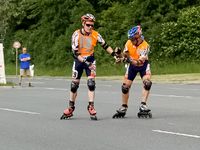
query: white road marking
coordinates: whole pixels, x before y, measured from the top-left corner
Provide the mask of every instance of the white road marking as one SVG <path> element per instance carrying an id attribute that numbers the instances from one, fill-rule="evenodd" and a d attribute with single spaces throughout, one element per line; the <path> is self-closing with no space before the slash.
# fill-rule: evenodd
<path id="1" fill-rule="evenodd" d="M 20 89 L 27 90 L 53 90 L 62 91 L 66 91 L 69 89 L 65 88 L 58 88 L 44 87 L 32 87 L 34 88 L 26 87 L 17 87 L 18 90 L 22 90 Z"/>
<path id="2" fill-rule="evenodd" d="M 167 97 L 171 97 L 180 98 L 186 98 L 190 99 L 195 98 L 191 96 L 187 96 L 173 95 L 169 95 L 155 94 L 150 94 L 153 96 Z"/>
<path id="3" fill-rule="evenodd" d="M 56 88 L 45 88 L 51 90 L 56 90 Z"/>
<path id="4" fill-rule="evenodd" d="M 41 113 L 27 111 L 19 110 L 12 109 L 6 108 L 0 108 L 0 110 L 8 111 L 13 112 L 22 113 L 35 115 L 39 115 Z"/>
<path id="5" fill-rule="evenodd" d="M 197 89 L 193 88 L 187 88 L 187 92 L 188 90 L 193 91 L 199 91 L 199 89 L 195 88 Z M 184 88 L 170 88 L 168 89 L 177 90 L 181 90 L 182 91 L 186 89 Z"/>
<path id="6" fill-rule="evenodd" d="M 62 88 L 46 88 L 48 87 L 45 88 L 43 89 L 52 90 L 65 91 L 68 89 Z"/>
<path id="7" fill-rule="evenodd" d="M 151 131 L 160 133 L 169 134 L 181 136 L 194 138 L 198 138 L 199 140 L 200 136 L 196 135 L 187 134 L 175 132 L 166 131 L 162 130 L 153 130 Z"/>

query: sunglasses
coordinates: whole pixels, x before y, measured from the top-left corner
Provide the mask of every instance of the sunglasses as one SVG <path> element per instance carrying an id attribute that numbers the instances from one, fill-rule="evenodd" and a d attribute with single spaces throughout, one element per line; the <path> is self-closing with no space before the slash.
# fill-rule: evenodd
<path id="1" fill-rule="evenodd" d="M 86 24 L 87 27 L 92 27 L 93 29 L 94 25 L 92 24 Z"/>

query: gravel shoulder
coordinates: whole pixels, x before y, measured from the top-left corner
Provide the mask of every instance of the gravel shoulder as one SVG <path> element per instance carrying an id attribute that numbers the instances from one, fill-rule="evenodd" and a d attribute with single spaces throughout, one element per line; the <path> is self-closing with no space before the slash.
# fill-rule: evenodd
<path id="1" fill-rule="evenodd" d="M 193 73 L 189 74 L 174 74 L 158 75 L 152 75 L 152 81 L 155 83 L 174 83 L 191 84 L 200 84 L 200 73 Z M 101 77 L 97 77 L 97 79 L 108 80 L 122 80 L 123 78 L 123 76 L 103 76 Z M 141 80 L 139 76 L 136 77 L 136 82 Z"/>

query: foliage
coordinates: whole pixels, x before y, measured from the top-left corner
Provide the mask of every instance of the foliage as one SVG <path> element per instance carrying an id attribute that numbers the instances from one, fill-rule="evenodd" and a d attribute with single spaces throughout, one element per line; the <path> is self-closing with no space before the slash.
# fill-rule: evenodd
<path id="1" fill-rule="evenodd" d="M 200 40 L 199 35 L 200 29 L 200 0 L 181 0 L 177 1 L 169 0 L 123 0 L 100 0 L 96 1 L 92 0 L 24 0 L 0 0 L 0 39 L 4 39 L 5 56 L 6 63 L 15 63 L 15 51 L 12 47 L 13 42 L 16 40 L 20 41 L 22 45 L 27 47 L 32 57 L 32 62 L 41 67 L 52 68 L 63 68 L 72 64 L 73 60 L 71 52 L 71 37 L 74 31 L 82 27 L 81 26 L 80 17 L 84 14 L 89 12 L 95 15 L 96 17 L 95 29 L 99 32 L 109 45 L 114 48 L 117 46 L 123 47 L 127 39 L 127 32 L 133 25 L 141 24 L 145 38 L 151 44 L 151 61 L 155 63 L 159 60 L 163 60 L 164 63 L 176 61 L 198 61 L 200 57 Z M 97 64 L 103 66 L 113 65 L 113 59 L 98 45 L 95 50 L 96 51 L 95 55 L 97 59 Z"/>
<path id="2" fill-rule="evenodd" d="M 200 15 L 199 17 L 200 11 L 200 6 L 196 7 L 194 7 L 181 10 L 178 16 L 177 21 L 178 22 L 167 22 L 162 24 L 160 30 L 159 29 L 160 34 L 154 38 L 151 42 L 153 43 L 152 45 L 156 50 L 152 52 L 154 53 L 154 59 L 157 55 L 158 58 L 168 59 L 169 60 L 173 58 L 173 61 L 199 61 L 200 55 L 199 44 L 200 46 Z"/>

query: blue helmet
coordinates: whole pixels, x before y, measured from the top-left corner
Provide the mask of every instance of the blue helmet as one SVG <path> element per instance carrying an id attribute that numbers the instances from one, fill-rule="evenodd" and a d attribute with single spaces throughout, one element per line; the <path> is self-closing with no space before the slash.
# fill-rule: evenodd
<path id="1" fill-rule="evenodd" d="M 137 33 L 140 35 L 142 34 L 142 30 L 140 26 L 138 25 L 139 26 L 135 26 L 131 28 L 128 32 L 128 38 L 130 39 L 134 38 Z"/>

